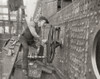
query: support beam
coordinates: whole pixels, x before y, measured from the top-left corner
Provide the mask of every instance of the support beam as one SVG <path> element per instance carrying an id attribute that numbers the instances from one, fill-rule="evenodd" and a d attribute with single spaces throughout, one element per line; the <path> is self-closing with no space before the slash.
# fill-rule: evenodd
<path id="1" fill-rule="evenodd" d="M 10 20 L 4 20 L 0 19 L 0 22 L 4 21 L 7 22 Z M 16 22 L 18 21 L 12 20 L 10 21 Z"/>
<path id="2" fill-rule="evenodd" d="M 19 33 L 19 23 L 20 19 L 19 21 L 20 16 L 19 13 L 19 9 L 17 12 L 17 18 L 16 16 L 17 22 L 17 30 L 16 28 L 17 32 L 17 36 Z"/>
<path id="3" fill-rule="evenodd" d="M 8 13 L 0 13 L 0 15 L 7 15 L 8 17 Z M 18 16 L 15 14 L 10 14 L 10 16 Z"/>
<path id="4" fill-rule="evenodd" d="M 0 15 L 5 15 L 6 16 L 7 15 L 8 17 L 8 13 L 0 13 Z M 10 16 L 18 16 L 15 14 L 10 14 Z M 26 14 L 25 16 L 27 16 Z"/>
<path id="5" fill-rule="evenodd" d="M 8 8 L 8 6 L 6 5 L 0 5 L 0 8 Z"/>
<path id="6" fill-rule="evenodd" d="M 0 5 L 0 8 L 8 8 L 8 6 L 6 5 Z M 27 6 L 23 6 L 21 7 L 25 9 L 26 7 Z"/>

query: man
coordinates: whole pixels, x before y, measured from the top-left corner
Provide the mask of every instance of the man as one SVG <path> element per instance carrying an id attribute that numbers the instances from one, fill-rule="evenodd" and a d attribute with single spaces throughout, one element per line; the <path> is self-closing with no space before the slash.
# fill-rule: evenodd
<path id="1" fill-rule="evenodd" d="M 36 44 L 36 41 L 34 40 L 38 40 L 38 42 L 42 43 L 41 32 L 41 28 L 50 22 L 45 18 L 46 17 L 41 16 L 38 21 L 37 23 L 36 23 L 32 21 L 31 20 L 30 24 L 25 30 L 20 37 L 20 42 L 22 43 L 23 51 L 23 61 L 22 66 L 23 72 L 25 76 L 28 77 L 28 59 L 27 58 L 29 50 L 29 45 L 33 44 L 32 43 Z M 38 46 L 40 45 L 36 46 L 35 46 L 38 50 Z M 27 79 L 28 78 L 26 78 L 26 79 Z"/>

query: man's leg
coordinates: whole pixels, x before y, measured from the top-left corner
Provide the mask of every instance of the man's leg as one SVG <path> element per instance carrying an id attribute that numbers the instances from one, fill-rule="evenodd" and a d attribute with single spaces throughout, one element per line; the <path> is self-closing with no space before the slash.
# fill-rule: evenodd
<path id="1" fill-rule="evenodd" d="M 21 35 L 20 41 L 22 45 L 23 49 L 23 56 L 22 60 L 23 58 L 22 67 L 24 76 L 28 77 L 28 57 L 27 59 L 29 49 L 26 39 L 22 36 Z M 26 77 L 25 79 L 27 79 Z"/>

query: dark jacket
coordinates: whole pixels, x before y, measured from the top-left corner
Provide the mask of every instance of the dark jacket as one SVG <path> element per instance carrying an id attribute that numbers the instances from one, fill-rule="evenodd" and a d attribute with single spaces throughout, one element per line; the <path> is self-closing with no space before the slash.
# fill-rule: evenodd
<path id="1" fill-rule="evenodd" d="M 31 41 L 34 40 L 35 37 L 32 35 L 28 27 L 27 27 L 23 33 L 22 36 L 24 36 L 27 41 Z M 35 29 L 38 35 L 40 36 L 41 34 L 41 27 L 38 27 L 37 23 L 35 23 Z"/>

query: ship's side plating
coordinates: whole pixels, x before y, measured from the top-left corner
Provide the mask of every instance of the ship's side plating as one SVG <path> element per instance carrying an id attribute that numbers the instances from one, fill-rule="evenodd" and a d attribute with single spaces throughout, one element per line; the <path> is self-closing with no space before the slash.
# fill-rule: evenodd
<path id="1" fill-rule="evenodd" d="M 56 50 L 56 55 L 54 60 L 54 64 L 61 74 L 66 77 L 66 79 L 100 79 L 100 75 L 99 70 L 100 69 L 99 62 L 99 43 L 100 37 L 99 39 L 100 33 L 100 1 L 98 0 L 73 0 L 73 2 L 69 5 L 64 8 L 49 19 L 52 25 L 56 26 L 60 26 L 61 28 L 60 36 L 64 41 L 64 48 L 58 48 L 57 52 Z"/>

